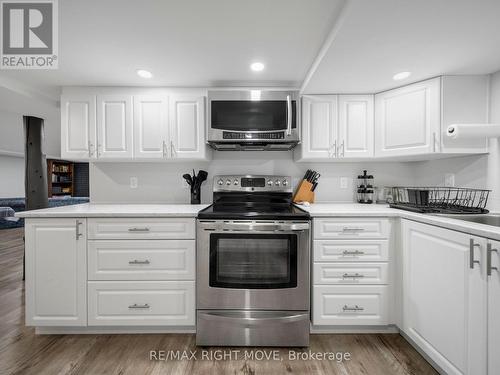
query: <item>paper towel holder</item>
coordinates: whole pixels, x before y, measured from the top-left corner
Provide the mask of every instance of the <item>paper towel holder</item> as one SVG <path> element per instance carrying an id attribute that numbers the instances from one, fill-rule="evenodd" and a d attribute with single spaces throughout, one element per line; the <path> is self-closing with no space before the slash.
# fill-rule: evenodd
<path id="1" fill-rule="evenodd" d="M 467 137 L 478 138 L 495 138 L 500 137 L 500 124 L 492 124 L 490 123 L 484 124 L 475 123 L 477 124 L 467 123 L 468 124 L 462 123 L 458 123 L 454 124 L 451 124 L 447 127 L 446 132 L 447 137 L 455 138 L 460 137 L 459 132 L 460 134 L 459 127 L 475 127 L 479 132 L 475 134 L 468 134 Z"/>

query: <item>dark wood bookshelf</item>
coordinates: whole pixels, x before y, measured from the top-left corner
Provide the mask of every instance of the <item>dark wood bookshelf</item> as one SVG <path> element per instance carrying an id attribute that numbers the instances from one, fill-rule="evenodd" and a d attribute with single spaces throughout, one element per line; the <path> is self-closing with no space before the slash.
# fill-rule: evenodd
<path id="1" fill-rule="evenodd" d="M 48 197 L 61 196 L 73 196 L 74 190 L 74 165 L 72 162 L 52 159 L 47 159 L 47 167 L 48 193 Z"/>

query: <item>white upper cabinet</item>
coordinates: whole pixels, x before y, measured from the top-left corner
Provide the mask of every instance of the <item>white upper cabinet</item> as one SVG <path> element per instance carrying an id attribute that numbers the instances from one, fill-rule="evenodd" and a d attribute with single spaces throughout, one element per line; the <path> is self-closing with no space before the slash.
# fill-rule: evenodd
<path id="1" fill-rule="evenodd" d="M 82 159 L 86 160 L 96 158 L 96 99 L 94 95 L 80 94 L 67 96 L 63 95 L 61 98 L 61 157 L 67 159 Z"/>
<path id="2" fill-rule="evenodd" d="M 328 159 L 334 157 L 336 148 L 335 144 L 337 136 L 337 96 L 333 95 L 319 95 L 315 96 L 302 96 L 302 141 L 300 147 L 294 152 L 298 159 Z"/>
<path id="3" fill-rule="evenodd" d="M 399 156 L 427 154 L 439 151 L 440 125 L 440 77 L 430 80 L 388 91 L 375 95 L 375 156 L 383 157 L 388 156 Z"/>
<path id="4" fill-rule="evenodd" d="M 99 159 L 115 159 L 132 158 L 133 154 L 132 127 L 132 96 L 124 94 L 116 94 L 112 95 L 97 95 L 97 118 L 98 140 L 97 153 Z"/>
<path id="5" fill-rule="evenodd" d="M 486 293 L 487 289 L 486 278 L 486 239 L 438 227 L 407 220 L 403 220 L 403 331 L 435 362 L 448 374 L 486 375 L 487 357 L 487 336 L 486 327 L 487 306 Z"/>
<path id="6" fill-rule="evenodd" d="M 486 139 L 453 139 L 446 136 L 446 130 L 449 125 L 457 123 L 466 124 L 483 124 L 488 122 L 487 110 L 488 96 L 488 77 L 483 75 L 473 76 L 444 76 L 420 82 L 375 95 L 375 157 L 399 157 L 438 154 L 460 154 L 483 153 L 488 152 Z"/>
<path id="7" fill-rule="evenodd" d="M 182 160 L 207 160 L 211 154 L 206 144 L 205 113 L 205 99 L 203 90 L 195 89 L 183 90 L 112 88 L 65 88 L 61 100 L 61 141 L 62 157 L 71 160 L 106 161 L 131 160 L 169 161 Z"/>
<path id="8" fill-rule="evenodd" d="M 208 150 L 205 141 L 205 101 L 203 96 L 191 95 L 172 95 L 170 101 L 170 133 L 169 154 L 171 158 L 178 159 L 206 159 Z"/>
<path id="9" fill-rule="evenodd" d="M 338 97 L 339 118 L 338 123 L 338 138 L 339 146 L 338 153 L 339 157 L 351 158 L 362 157 L 372 157 L 374 153 L 374 110 L 373 104 L 374 100 L 372 95 L 342 95 Z"/>
<path id="10" fill-rule="evenodd" d="M 302 142 L 294 152 L 296 160 L 300 161 L 315 160 L 327 160 L 332 161 L 345 158 L 360 158 L 373 156 L 373 95 L 308 95 L 302 97 Z"/>
<path id="11" fill-rule="evenodd" d="M 168 98 L 166 95 L 146 96 L 134 96 L 134 158 L 156 159 L 167 157 L 168 129 Z"/>

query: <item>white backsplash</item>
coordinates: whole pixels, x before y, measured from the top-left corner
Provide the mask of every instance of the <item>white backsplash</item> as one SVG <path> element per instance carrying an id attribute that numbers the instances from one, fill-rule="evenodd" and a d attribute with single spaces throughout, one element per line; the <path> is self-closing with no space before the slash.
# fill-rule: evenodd
<path id="1" fill-rule="evenodd" d="M 214 152 L 214 159 L 208 162 L 164 163 L 100 163 L 90 164 L 90 189 L 91 201 L 95 203 L 189 203 L 190 198 L 189 189 L 183 186 L 182 174 L 195 170 L 204 169 L 210 174 L 202 189 L 202 203 L 210 203 L 212 198 L 212 180 L 214 175 L 225 174 L 248 174 L 291 175 L 294 188 L 307 169 L 313 169 L 321 173 L 316 195 L 316 202 L 353 202 L 355 198 L 354 193 L 357 175 L 365 169 L 375 176 L 377 186 L 398 185 L 412 185 L 416 183 L 411 163 L 391 162 L 349 163 L 294 163 L 291 152 Z M 340 189 L 340 177 L 346 177 L 350 180 L 347 189 Z M 138 177 L 138 186 L 134 189 L 130 188 L 130 177 Z"/>

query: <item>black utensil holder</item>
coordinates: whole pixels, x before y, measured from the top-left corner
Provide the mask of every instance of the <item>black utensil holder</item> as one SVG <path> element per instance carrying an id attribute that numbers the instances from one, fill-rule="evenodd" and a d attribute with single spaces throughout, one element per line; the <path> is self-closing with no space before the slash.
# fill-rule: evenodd
<path id="1" fill-rule="evenodd" d="M 191 190 L 191 204 L 200 204 L 201 202 L 201 189 L 196 189 L 198 190 Z"/>

